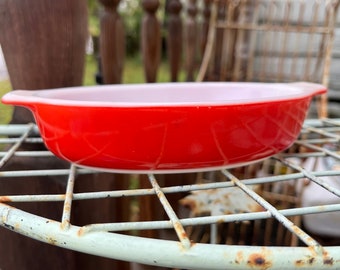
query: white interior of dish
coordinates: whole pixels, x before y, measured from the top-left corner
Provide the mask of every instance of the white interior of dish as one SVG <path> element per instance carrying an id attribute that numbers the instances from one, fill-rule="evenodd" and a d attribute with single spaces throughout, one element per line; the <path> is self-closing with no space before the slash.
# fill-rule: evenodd
<path id="1" fill-rule="evenodd" d="M 97 106 L 101 106 L 109 104 L 116 106 L 153 106 L 157 105 L 162 106 L 205 105 L 217 105 L 253 103 L 267 101 L 284 100 L 296 98 L 310 95 L 303 88 L 288 84 L 243 83 L 163 83 L 161 84 L 144 84 L 116 85 L 85 87 L 77 87 L 49 90 L 35 91 L 32 95 L 39 99 L 43 99 L 45 103 L 54 104 Z"/>

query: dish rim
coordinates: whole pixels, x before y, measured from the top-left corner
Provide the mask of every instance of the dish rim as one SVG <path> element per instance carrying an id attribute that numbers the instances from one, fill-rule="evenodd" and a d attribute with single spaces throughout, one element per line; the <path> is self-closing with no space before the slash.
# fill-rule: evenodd
<path id="1" fill-rule="evenodd" d="M 113 85 L 89 86 L 82 86 L 59 88 L 40 90 L 15 90 L 8 93 L 3 96 L 2 101 L 5 104 L 28 106 L 28 107 L 39 104 L 70 107 L 112 107 L 123 108 L 162 107 L 196 107 L 225 106 L 242 105 L 277 102 L 308 98 L 320 94 L 326 93 L 327 89 L 323 85 L 305 82 L 283 83 L 242 82 L 182 82 L 180 83 L 127 84 Z M 262 97 L 257 97 L 234 99 L 228 99 L 201 101 L 174 101 L 164 102 L 162 101 L 154 102 L 141 101 L 137 102 L 95 100 L 81 100 L 62 98 L 56 98 L 56 96 L 66 93 L 79 94 L 80 95 L 90 91 L 98 91 L 102 90 L 106 91 L 110 89 L 113 91 L 155 91 L 155 89 L 160 87 L 163 89 L 156 90 L 161 92 L 167 89 L 175 87 L 184 88 L 199 86 L 200 88 L 205 87 L 223 87 L 224 85 L 227 87 L 254 87 L 254 91 L 263 85 L 266 89 L 273 88 L 280 88 L 280 94 L 276 94 L 272 96 Z M 287 91 L 282 91 L 283 87 Z M 233 91 L 232 89 L 227 91 Z"/>

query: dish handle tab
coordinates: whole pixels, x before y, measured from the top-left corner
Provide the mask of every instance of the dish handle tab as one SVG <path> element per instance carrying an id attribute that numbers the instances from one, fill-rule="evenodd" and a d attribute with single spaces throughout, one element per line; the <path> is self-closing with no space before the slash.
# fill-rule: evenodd
<path id="1" fill-rule="evenodd" d="M 26 107 L 30 109 L 34 109 L 36 103 L 38 103 L 42 99 L 36 95 L 36 91 L 32 90 L 15 90 L 9 92 L 3 96 L 1 100 L 3 104 L 22 106 Z"/>
<path id="2" fill-rule="evenodd" d="M 299 88 L 307 95 L 311 96 L 315 96 L 320 95 L 316 100 L 317 104 L 316 103 L 318 117 L 322 119 L 328 117 L 328 103 L 327 92 L 328 88 L 323 85 L 314 83 L 304 82 L 297 82 L 293 83 L 289 83 Z"/>
<path id="3" fill-rule="evenodd" d="M 296 87 L 302 90 L 307 95 L 313 96 L 317 95 L 324 94 L 327 92 L 327 87 L 323 86 L 325 85 L 315 83 L 307 82 L 292 82 L 294 83 L 289 83 L 289 85 Z"/>

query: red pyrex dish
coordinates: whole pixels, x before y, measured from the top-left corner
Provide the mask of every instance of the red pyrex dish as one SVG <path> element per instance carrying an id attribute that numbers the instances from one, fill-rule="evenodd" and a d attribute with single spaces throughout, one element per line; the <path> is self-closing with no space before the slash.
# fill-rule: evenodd
<path id="1" fill-rule="evenodd" d="M 271 156 L 289 147 L 297 137 L 307 113 L 312 96 L 326 92 L 325 86 L 304 82 L 283 84 L 267 83 L 232 83 L 228 82 L 214 83 L 174 83 L 96 86 L 90 87 L 78 87 L 32 91 L 17 90 L 6 94 L 2 99 L 3 103 L 27 107 L 33 112 L 42 137 L 46 145 L 55 155 L 78 165 L 120 172 L 134 172 L 157 173 L 211 170 L 245 164 Z"/>

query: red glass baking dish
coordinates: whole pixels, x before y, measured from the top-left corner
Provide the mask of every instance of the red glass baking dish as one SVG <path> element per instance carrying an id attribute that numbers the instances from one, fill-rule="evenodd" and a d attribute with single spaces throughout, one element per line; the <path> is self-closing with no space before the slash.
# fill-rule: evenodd
<path id="1" fill-rule="evenodd" d="M 66 88 L 34 91 L 16 90 L 5 95 L 2 99 L 3 103 L 27 107 L 33 112 L 42 137 L 48 149 L 57 156 L 78 165 L 111 171 L 132 173 L 164 173 L 212 170 L 242 165 L 268 157 L 286 149 L 296 140 L 306 116 L 312 97 L 326 92 L 325 86 L 302 82 L 284 84 L 272 83 L 249 83 L 207 82 L 205 83 L 175 83 L 116 85 Z"/>

